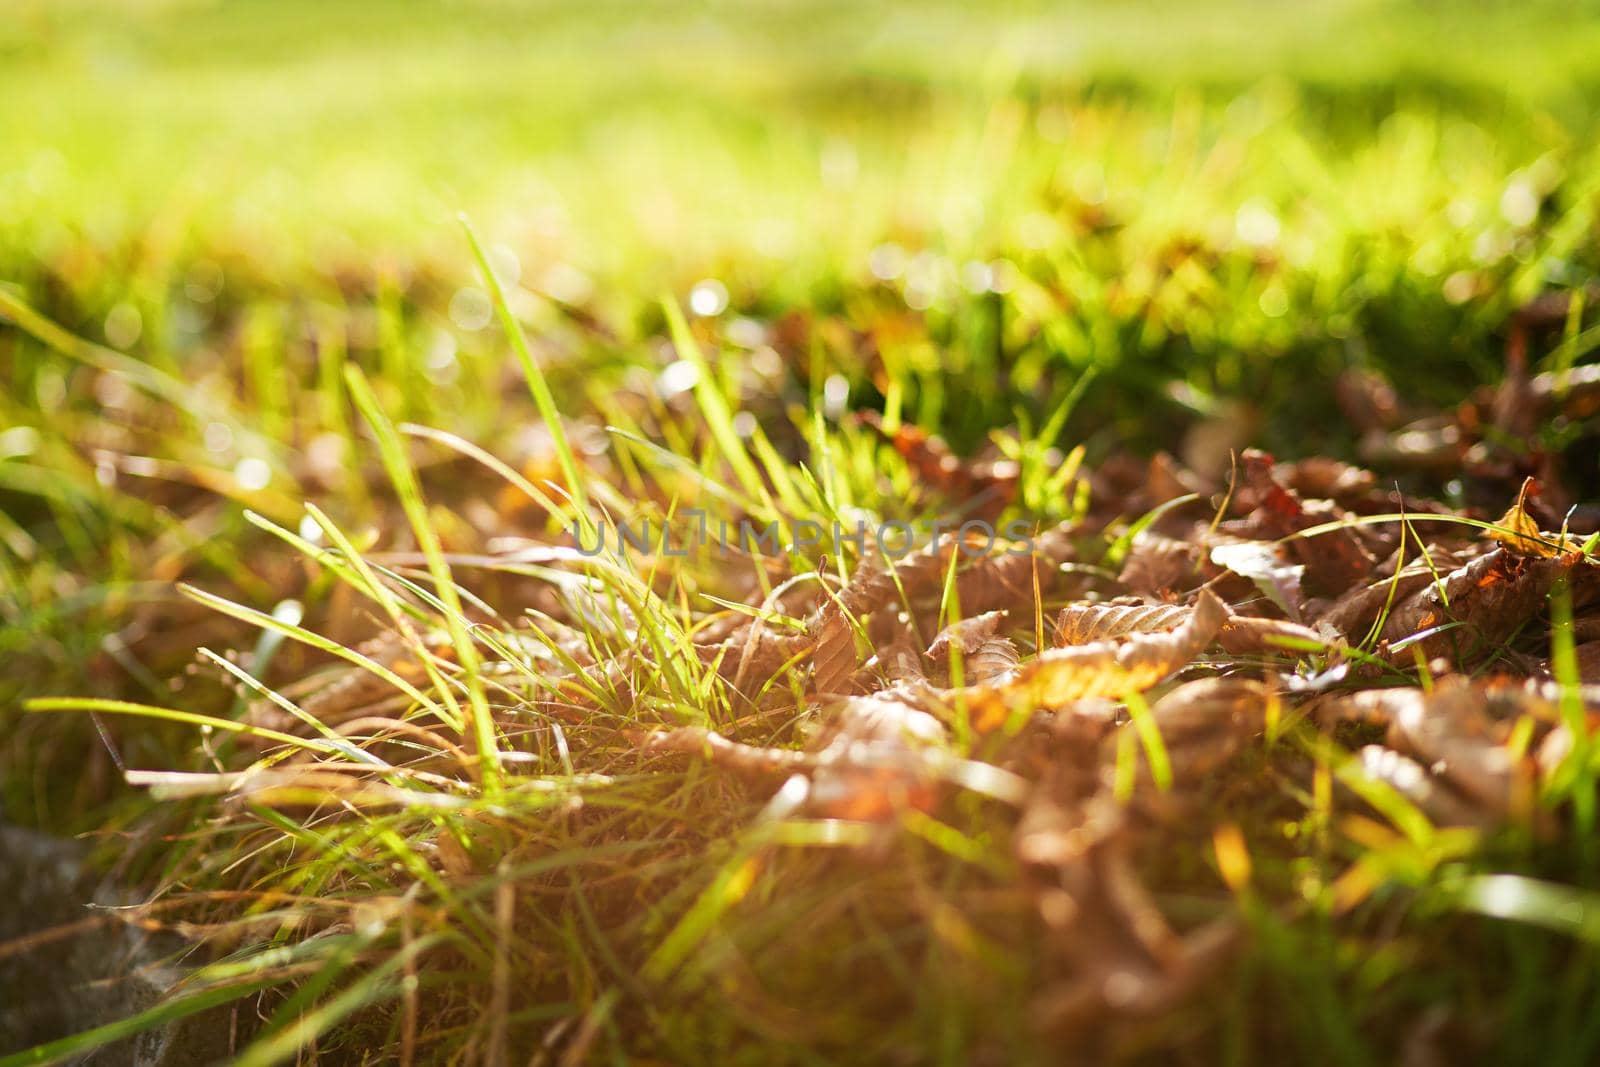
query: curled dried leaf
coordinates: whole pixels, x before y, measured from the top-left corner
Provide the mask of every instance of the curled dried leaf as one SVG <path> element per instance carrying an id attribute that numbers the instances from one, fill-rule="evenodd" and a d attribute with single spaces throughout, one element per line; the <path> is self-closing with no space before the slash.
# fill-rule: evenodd
<path id="1" fill-rule="evenodd" d="M 1166 604 L 1097 604 L 1084 603 L 1069 605 L 1062 610 L 1057 620 L 1056 643 L 1058 647 L 1086 645 L 1097 641 L 1122 637 L 1136 633 L 1154 633 L 1173 629 L 1190 617 L 1191 609 L 1185 606 Z"/>
<path id="2" fill-rule="evenodd" d="M 962 654 L 971 654 L 985 641 L 995 636 L 1008 614 L 1003 611 L 990 611 L 952 624 L 941 631 L 929 645 L 925 655 L 936 661 L 948 661 L 952 647 L 958 648 Z"/>
<path id="3" fill-rule="evenodd" d="M 813 671 L 813 687 L 816 692 L 826 694 L 841 694 L 848 690 L 850 678 L 857 664 L 855 638 L 850 622 L 838 605 L 830 600 L 823 610 L 812 635 L 814 646 Z"/>
<path id="4" fill-rule="evenodd" d="M 1339 593 L 1371 574 L 1377 561 L 1365 543 L 1359 526 L 1340 526 L 1312 536 L 1295 536 L 1285 543 L 1292 555 L 1307 567 L 1308 586 L 1320 594 Z M 1330 500 L 1304 501 L 1296 532 L 1348 519 L 1348 515 Z"/>
<path id="5" fill-rule="evenodd" d="M 1308 644 L 1319 647 L 1325 644 L 1319 634 L 1308 627 L 1285 620 L 1240 615 L 1236 614 L 1225 623 L 1218 635 L 1218 642 L 1227 651 L 1234 654 L 1265 653 L 1285 654 L 1302 650 Z"/>
<path id="6" fill-rule="evenodd" d="M 1503 548 L 1497 548 L 1420 589 L 1392 611 L 1381 636 L 1392 644 L 1427 631 L 1432 632 L 1399 650 L 1405 660 L 1412 659 L 1411 644 L 1417 644 L 1428 659 L 1453 653 L 1464 656 L 1504 642 L 1544 609 L 1545 600 L 1557 580 L 1582 571 L 1582 577 L 1590 578 L 1592 569 L 1577 553 L 1549 558 L 1516 557 Z"/>
<path id="7" fill-rule="evenodd" d="M 1031 552 L 1009 551 L 984 557 L 956 576 L 957 599 L 964 613 L 980 614 L 997 610 L 1015 611 L 1019 617 L 1031 617 L 1035 610 L 1035 588 L 1047 593 L 1061 581 L 1061 564 L 1072 560 L 1077 552 L 1074 542 L 1077 526 L 1069 521 L 1033 537 Z"/>
<path id="8" fill-rule="evenodd" d="M 1151 709 L 1157 727 L 1170 746 L 1183 745 L 1187 740 L 1220 733 L 1249 735 L 1261 729 L 1268 698 L 1268 690 L 1262 683 L 1248 679 L 1227 677 L 1201 679 L 1179 685 L 1156 701 Z"/>
<path id="9" fill-rule="evenodd" d="M 760 617 L 740 622 L 715 648 L 722 656 L 719 673 L 741 687 L 749 683 L 762 683 L 781 667 L 808 649 L 819 650 L 819 639 L 825 636 L 832 655 L 837 656 L 839 620 L 846 617 L 864 618 L 905 597 L 910 598 L 940 585 L 955 544 L 948 534 L 900 559 L 881 565 L 869 555 L 857 567 L 845 585 L 806 616 L 802 632 L 779 630 Z M 837 664 L 830 660 L 826 665 L 836 676 Z M 767 611 L 775 608 L 775 599 L 768 598 Z M 838 685 L 837 676 L 827 679 Z"/>
<path id="10" fill-rule="evenodd" d="M 913 683 L 927 681 L 921 656 L 913 645 L 908 634 L 901 632 L 890 641 L 880 647 L 876 657 L 877 667 L 890 683 Z"/>
<path id="11" fill-rule="evenodd" d="M 1552 714 L 1535 690 L 1522 687 L 1493 688 L 1459 675 L 1442 679 L 1431 694 L 1416 687 L 1361 691 L 1321 703 L 1314 711 L 1322 721 L 1353 720 L 1384 726 L 1386 746 L 1416 761 L 1478 813 L 1478 821 L 1498 821 L 1513 811 L 1518 769 L 1506 744 L 1510 717 L 1527 712 L 1544 718 Z M 1420 796 L 1424 793 L 1420 786 L 1412 785 L 1402 791 Z M 1378 768 L 1395 771 L 1405 785 L 1404 769 Z M 1475 820 L 1454 816 L 1452 821 L 1469 823 Z"/>
<path id="12" fill-rule="evenodd" d="M 1209 678 L 1181 684 L 1152 705 L 1151 714 L 1168 756 L 1175 782 L 1199 782 L 1236 756 L 1261 731 L 1269 699 L 1268 689 L 1259 682 L 1236 678 Z M 1117 739 L 1113 736 L 1102 743 L 1102 780 L 1109 784 L 1115 776 Z M 1141 779 L 1148 776 L 1148 767 L 1140 768 Z"/>
<path id="13" fill-rule="evenodd" d="M 979 729 L 995 729 L 1005 721 L 1013 708 L 1057 709 L 1073 701 L 1094 697 L 1121 697 L 1129 692 L 1144 690 L 1188 665 L 1212 640 L 1229 614 L 1225 605 L 1211 593 L 1204 591 L 1188 619 L 1174 631 L 1158 634 L 1136 634 L 1120 640 L 1106 640 L 1087 645 L 1046 650 L 1019 671 L 1014 679 L 1003 686 L 977 686 L 953 692 L 967 701 Z"/>
<path id="14" fill-rule="evenodd" d="M 1386 608 L 1404 603 L 1409 597 L 1434 581 L 1432 572 L 1422 565 L 1406 567 L 1399 575 L 1348 590 L 1317 617 L 1318 625 L 1341 635 L 1352 644 L 1365 640 L 1379 616 Z"/>
<path id="15" fill-rule="evenodd" d="M 1193 589 L 1204 577 L 1203 568 L 1208 561 L 1205 552 L 1198 544 L 1146 531 L 1135 538 L 1119 576 L 1120 583 L 1133 592 L 1147 596 L 1156 596 Z"/>
<path id="16" fill-rule="evenodd" d="M 885 558 L 880 562 L 869 557 L 856 571 L 849 582 L 838 594 L 839 605 L 852 616 L 860 617 L 881 609 L 904 598 L 911 599 L 926 591 L 940 587 L 952 555 L 957 549 L 955 539 L 947 534 L 897 560 Z"/>
<path id="17" fill-rule="evenodd" d="M 1236 492 L 1236 505 L 1255 508 L 1243 523 L 1229 526 L 1248 538 L 1283 541 L 1283 549 L 1293 562 L 1303 566 L 1307 586 L 1318 593 L 1344 592 L 1353 583 L 1371 572 L 1376 561 L 1363 543 L 1358 530 L 1352 527 L 1336 527 L 1309 537 L 1295 536 L 1315 527 L 1325 526 L 1345 517 L 1344 512 L 1329 500 L 1304 500 L 1279 480 L 1271 455 L 1248 449 L 1240 459 L 1242 487 Z"/>
<path id="18" fill-rule="evenodd" d="M 1014 643 L 1007 637 L 999 636 L 986 639 L 968 654 L 966 665 L 967 675 L 977 685 L 1001 685 L 1011 680 L 1020 663 L 1020 655 Z"/>
<path id="19" fill-rule="evenodd" d="M 1540 531 L 1539 525 L 1527 508 L 1528 497 L 1538 494 L 1538 483 L 1532 476 L 1524 479 L 1515 502 L 1495 523 L 1496 529 L 1485 531 L 1488 538 L 1504 546 L 1506 550 L 1516 555 L 1539 558 L 1549 558 L 1579 550 L 1582 546 L 1575 540 L 1561 534 L 1545 534 Z"/>
<path id="20" fill-rule="evenodd" d="M 1038 1028 L 1062 1034 L 1120 1019 L 1141 1017 L 1166 1009 L 1191 994 L 1201 981 L 1223 964 L 1238 940 L 1238 926 L 1228 919 L 1181 936 L 1174 931 L 1133 868 L 1129 822 L 1124 809 L 1103 791 L 1080 804 L 1062 803 L 1055 789 L 1042 787 L 1018 828 L 1017 855 L 1029 874 L 1041 920 L 1050 935 L 1045 947 L 1065 975 L 1037 997 L 1032 1008 Z"/>
<path id="21" fill-rule="evenodd" d="M 1487 530 L 1486 537 L 1505 546 L 1513 554 L 1546 558 L 1556 554 L 1556 547 L 1543 541 L 1537 523 L 1526 509 L 1526 501 L 1531 489 L 1537 490 L 1535 480 L 1530 477 L 1523 481 L 1515 503 L 1494 524 L 1501 529 Z"/>
<path id="22" fill-rule="evenodd" d="M 1306 570 L 1303 564 L 1291 563 L 1274 544 L 1256 541 L 1240 541 L 1215 545 L 1211 551 L 1211 561 L 1251 581 L 1286 614 L 1298 619 L 1305 600 L 1302 585 Z"/>

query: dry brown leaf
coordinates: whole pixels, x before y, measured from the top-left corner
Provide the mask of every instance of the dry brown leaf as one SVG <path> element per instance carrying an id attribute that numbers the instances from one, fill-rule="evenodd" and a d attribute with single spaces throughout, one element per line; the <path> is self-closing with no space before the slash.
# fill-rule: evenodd
<path id="1" fill-rule="evenodd" d="M 1443 628 L 1397 651 L 1396 655 L 1408 662 L 1414 657 L 1413 647 L 1418 647 L 1427 659 L 1457 651 L 1466 655 L 1502 644 L 1544 609 L 1546 598 L 1557 579 L 1574 575 L 1592 580 L 1591 567 L 1577 553 L 1547 558 L 1518 556 L 1498 547 L 1437 581 L 1431 582 L 1393 609 L 1381 636 L 1392 644 L 1418 633 L 1453 622 L 1460 625 Z"/>
<path id="2" fill-rule="evenodd" d="M 1260 682 L 1242 678 L 1202 678 L 1178 685 L 1152 705 L 1151 712 L 1164 741 L 1170 749 L 1175 751 L 1197 740 L 1204 740 L 1220 734 L 1232 737 L 1251 736 L 1262 728 L 1269 695 L 1267 687 Z"/>
<path id="3" fill-rule="evenodd" d="M 946 734 L 943 724 L 929 714 L 894 699 L 855 698 L 845 702 L 832 729 L 819 739 L 816 770 L 812 774 L 805 807 L 809 812 L 825 817 L 864 821 L 886 821 L 903 809 L 929 810 L 937 803 L 942 782 L 938 770 Z"/>
<path id="4" fill-rule="evenodd" d="M 868 553 L 844 586 L 807 615 L 803 632 L 778 631 L 761 618 L 745 620 L 711 650 L 722 655 L 719 673 L 740 688 L 764 683 L 774 672 L 808 648 L 816 649 L 825 624 L 833 628 L 830 639 L 836 640 L 839 619 L 829 620 L 830 612 L 862 619 L 898 601 L 903 593 L 909 599 L 931 588 L 939 588 L 955 544 L 947 535 L 883 567 Z M 770 603 L 762 605 L 770 610 L 775 606 Z"/>
<path id="5" fill-rule="evenodd" d="M 846 689 L 829 689 L 846 681 L 855 665 L 853 645 L 847 670 L 840 628 L 843 617 L 870 618 L 869 633 L 881 643 L 893 640 L 901 625 L 888 609 L 901 602 L 926 606 L 942 587 L 953 556 L 959 549 L 956 537 L 947 534 L 897 561 L 864 561 L 841 590 L 806 617 L 804 633 L 779 632 L 760 618 L 743 623 L 707 651 L 721 655 L 720 674 L 740 687 L 762 683 L 775 671 L 808 648 L 814 650 L 815 687 L 821 692 L 840 693 Z M 1008 552 L 979 559 L 956 575 L 957 600 L 965 610 L 978 615 L 1015 608 L 1033 612 L 1035 584 L 1043 592 L 1059 579 L 1059 564 L 1072 557 L 1074 525 L 1064 524 L 1035 538 L 1032 553 Z"/>
<path id="6" fill-rule="evenodd" d="M 1239 937 L 1236 923 L 1226 919 L 1183 936 L 1174 932 L 1133 869 L 1128 811 L 1103 790 L 1082 801 L 1070 798 L 1070 781 L 1057 774 L 1042 783 L 1018 827 L 1016 852 L 1035 894 L 1036 905 L 1049 937 L 1044 947 L 1063 976 L 1034 999 L 1034 1024 L 1044 1031 L 1063 1034 L 1125 1018 L 1138 1018 L 1168 1008 L 1192 993 L 1201 981 L 1223 964 Z"/>
<path id="7" fill-rule="evenodd" d="M 884 559 L 881 564 L 869 554 L 868 562 L 859 567 L 838 595 L 841 606 L 852 615 L 859 618 L 897 602 L 903 597 L 913 599 L 923 592 L 941 587 L 952 555 L 957 549 L 955 539 L 947 534 L 897 560 Z"/>
<path id="8" fill-rule="evenodd" d="M 1381 613 L 1387 606 L 1404 604 L 1408 598 L 1434 581 L 1432 571 L 1419 564 L 1405 568 L 1400 575 L 1354 588 L 1341 596 L 1317 617 L 1317 625 L 1330 629 L 1352 643 L 1359 643 L 1365 639 Z"/>
<path id="9" fill-rule="evenodd" d="M 1020 663 L 1020 655 L 1014 643 L 1008 637 L 996 636 L 984 640 L 968 654 L 965 666 L 966 676 L 976 685 L 1003 685 L 1012 679 Z"/>
<path id="10" fill-rule="evenodd" d="M 1102 604 L 1080 603 L 1063 608 L 1057 620 L 1056 643 L 1058 647 L 1085 645 L 1096 641 L 1121 637 L 1136 633 L 1149 633 L 1171 630 L 1189 617 L 1191 609 L 1185 606 L 1166 604 Z"/>
<path id="11" fill-rule="evenodd" d="M 1490 685 L 1458 675 L 1441 679 L 1430 694 L 1417 687 L 1368 690 L 1322 701 L 1313 710 L 1320 721 L 1355 720 L 1385 727 L 1385 745 L 1427 769 L 1431 782 L 1416 784 L 1403 766 L 1378 766 L 1374 769 L 1397 780 L 1391 782 L 1408 795 L 1427 800 L 1433 811 L 1463 825 L 1503 820 L 1515 810 L 1518 791 L 1532 773 L 1531 765 L 1521 769 L 1506 745 L 1512 721 L 1525 715 L 1537 724 L 1534 739 L 1541 739 L 1556 717 L 1554 707 L 1543 692 L 1529 686 Z M 1449 808 L 1456 803 L 1468 805 L 1473 814 L 1469 817 Z M 1448 795 L 1429 795 L 1429 790 L 1443 786 Z"/>
<path id="12" fill-rule="evenodd" d="M 1232 500 L 1235 513 L 1248 513 L 1246 524 L 1250 532 L 1245 535 L 1254 538 L 1275 539 L 1294 532 L 1302 511 L 1299 497 L 1278 481 L 1274 473 L 1275 461 L 1272 455 L 1254 448 L 1244 451 L 1238 458 L 1237 481 Z"/>
<path id="13" fill-rule="evenodd" d="M 1372 574 L 1377 561 L 1364 542 L 1362 527 L 1341 526 L 1315 535 L 1294 537 L 1286 542 L 1289 552 L 1307 568 L 1308 586 L 1319 595 L 1337 595 Z M 1326 500 L 1308 500 L 1303 503 L 1297 532 L 1345 520 L 1350 517 L 1338 505 Z"/>
<path id="14" fill-rule="evenodd" d="M 876 657 L 876 664 L 882 675 L 891 683 L 914 683 L 927 681 L 921 656 L 911 642 L 909 634 L 902 632 L 887 644 L 881 645 Z"/>
<path id="15" fill-rule="evenodd" d="M 1426 767 L 1414 759 L 1381 745 L 1366 745 L 1358 753 L 1360 772 L 1368 780 L 1381 782 L 1394 789 L 1415 805 L 1437 825 L 1471 827 L 1487 825 L 1491 820 L 1487 812 L 1468 803 L 1451 789 L 1436 781 Z"/>
<path id="16" fill-rule="evenodd" d="M 1119 576 L 1120 583 L 1132 592 L 1147 596 L 1157 596 L 1194 589 L 1207 575 L 1202 571 L 1208 560 L 1202 548 L 1194 543 L 1146 531 L 1135 538 Z"/>
<path id="17" fill-rule="evenodd" d="M 1240 541 L 1214 545 L 1210 552 L 1213 562 L 1251 581 L 1284 612 L 1292 617 L 1299 617 L 1306 598 L 1301 586 L 1307 569 L 1303 564 L 1290 563 L 1273 543 L 1259 541 Z"/>
<path id="18" fill-rule="evenodd" d="M 1363 433 L 1382 433 L 1397 425 L 1400 418 L 1400 407 L 1398 397 L 1392 385 L 1379 371 L 1349 368 L 1340 373 L 1334 380 L 1334 400 L 1355 429 Z"/>
<path id="19" fill-rule="evenodd" d="M 1158 452 L 1150 459 L 1145 480 L 1143 505 L 1152 508 L 1186 495 L 1202 496 L 1212 489 L 1203 479 L 1181 466 L 1168 452 Z"/>
<path id="20" fill-rule="evenodd" d="M 1574 653 L 1579 681 L 1586 684 L 1600 683 L 1600 641 L 1588 641 L 1575 646 Z M 1549 659 L 1541 663 L 1536 671 L 1534 676 L 1550 679 L 1555 677 L 1553 664 Z"/>
<path id="21" fill-rule="evenodd" d="M 1262 683 L 1240 678 L 1208 678 L 1181 684 L 1152 705 L 1151 712 L 1168 754 L 1175 784 L 1201 783 L 1245 749 L 1262 730 L 1270 693 Z M 1101 741 L 1100 776 L 1103 790 L 1111 791 L 1116 778 L 1120 737 L 1114 732 Z M 1149 767 L 1141 762 L 1137 779 L 1142 787 L 1152 781 Z"/>
<path id="22" fill-rule="evenodd" d="M 997 633 L 1007 616 L 1004 611 L 992 611 L 945 627 L 930 645 L 926 653 L 929 659 L 939 663 L 949 663 L 953 649 L 960 649 L 963 677 L 972 684 L 993 685 L 1006 681 L 1019 663 L 1018 651 L 1010 639 Z"/>
<path id="23" fill-rule="evenodd" d="M 1345 512 L 1328 500 L 1304 500 L 1278 480 L 1273 457 L 1257 450 L 1247 450 L 1240 459 L 1242 485 L 1234 497 L 1237 507 L 1255 507 L 1244 522 L 1227 524 L 1229 530 L 1249 539 L 1283 541 L 1283 549 L 1293 561 L 1305 567 L 1306 586 L 1319 595 L 1342 593 L 1373 570 L 1375 562 L 1355 527 L 1339 527 L 1308 537 L 1294 536 L 1345 518 Z"/>
<path id="24" fill-rule="evenodd" d="M 1081 646 L 1046 650 L 1018 671 L 1016 678 L 1003 686 L 976 686 L 951 692 L 966 702 L 978 730 L 992 730 L 1004 723 L 1013 709 L 1032 707 L 1053 710 L 1077 700 L 1095 697 L 1119 698 L 1130 692 L 1143 691 L 1189 664 L 1212 640 L 1229 614 L 1225 605 L 1210 592 L 1203 592 L 1189 618 L 1174 631 L 1158 634 L 1143 634 Z"/>
<path id="25" fill-rule="evenodd" d="M 1302 646 L 1307 643 L 1320 647 L 1325 643 L 1317 632 L 1305 626 L 1285 620 L 1240 615 L 1236 614 L 1225 623 L 1218 635 L 1218 643 L 1227 651 L 1237 655 L 1254 653 L 1303 654 Z"/>
<path id="26" fill-rule="evenodd" d="M 1315 498 L 1330 499 L 1347 506 L 1366 500 L 1376 487 L 1377 479 L 1373 472 L 1327 457 L 1311 457 L 1279 466 L 1275 473 L 1282 484 L 1303 498 Z"/>
<path id="27" fill-rule="evenodd" d="M 963 654 L 969 654 L 985 641 L 995 636 L 1008 614 L 1003 611 L 990 611 L 952 624 L 941 631 L 929 645 L 925 655 L 936 661 L 948 661 L 952 646 L 960 649 Z"/>
<path id="28" fill-rule="evenodd" d="M 1073 646 L 1140 633 L 1170 631 L 1189 618 L 1193 609 L 1180 605 L 1158 604 L 1073 604 L 1063 609 L 1058 619 L 1057 646 Z M 1218 640 L 1224 649 L 1235 654 L 1295 651 L 1290 646 L 1297 642 L 1324 643 L 1313 629 L 1289 621 L 1233 614 L 1218 633 Z"/>
<path id="29" fill-rule="evenodd" d="M 1074 540 L 1078 525 L 1069 521 L 1033 537 L 1032 552 L 1005 552 L 980 558 L 955 578 L 957 601 L 964 612 L 975 615 L 997 610 L 1013 611 L 1018 619 L 1032 617 L 1035 610 L 1035 587 L 1045 594 L 1061 582 L 1061 564 L 1072 560 L 1076 552 Z"/>
<path id="30" fill-rule="evenodd" d="M 850 621 L 836 603 L 830 599 L 823 609 L 812 634 L 814 644 L 813 667 L 813 690 L 822 694 L 842 694 L 848 691 L 849 681 L 857 665 L 855 637 Z"/>

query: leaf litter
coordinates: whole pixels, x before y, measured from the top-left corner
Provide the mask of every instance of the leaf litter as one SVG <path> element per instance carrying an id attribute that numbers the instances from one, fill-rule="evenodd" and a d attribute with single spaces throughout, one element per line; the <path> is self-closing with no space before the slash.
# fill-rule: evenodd
<path id="1" fill-rule="evenodd" d="M 685 758 L 771 790 L 756 821 L 815 820 L 863 825 L 880 849 L 913 814 L 938 816 L 960 792 L 984 798 L 1008 813 L 1018 881 L 1047 937 L 1032 1018 L 1042 1033 L 1098 1029 L 1172 1010 L 1229 963 L 1250 934 L 1241 917 L 1227 911 L 1199 923 L 1169 917 L 1139 869 L 1149 843 L 1217 831 L 1203 799 L 1241 758 L 1261 755 L 1269 723 L 1290 718 L 1333 739 L 1349 728 L 1381 730 L 1378 740 L 1348 746 L 1342 773 L 1390 788 L 1437 825 L 1485 829 L 1531 815 L 1525 799 L 1568 758 L 1574 744 L 1548 660 L 1547 598 L 1560 585 L 1579 613 L 1595 601 L 1595 564 L 1569 536 L 1541 534 L 1519 500 L 1496 524 L 1443 523 L 1436 507 L 1378 524 L 1361 521 L 1395 505 L 1367 471 L 1320 461 L 1283 465 L 1250 452 L 1220 514 L 1176 507 L 1133 538 L 1119 576 L 1085 578 L 1070 567 L 1109 539 L 1118 515 L 1105 509 L 1045 531 L 1027 554 L 966 558 L 950 534 L 893 564 L 864 554 L 848 580 L 834 587 L 819 563 L 810 611 L 783 627 L 761 613 L 710 620 L 694 648 L 739 712 L 726 726 L 666 725 L 634 736 L 648 768 Z M 376 677 L 350 669 L 312 691 L 302 705 L 324 722 L 378 726 L 403 707 Z M 623 683 L 657 655 L 643 642 L 610 658 L 568 648 L 568 714 L 631 694 Z M 450 644 L 436 633 L 420 645 L 382 637 L 365 651 L 419 682 L 418 648 L 450 669 Z M 294 796 L 295 779 L 280 772 L 247 788 L 256 804 Z M 1402 667 L 1425 664 L 1430 687 L 1393 686 Z M 276 728 L 295 728 L 261 701 L 249 713 Z M 794 602 L 793 596 L 767 597 L 764 612 Z M 941 616 L 948 622 L 928 640 L 916 637 Z M 1049 606 L 1054 617 L 1047 636 L 1035 624 Z M 957 477 L 941 451 L 940 476 Z"/>

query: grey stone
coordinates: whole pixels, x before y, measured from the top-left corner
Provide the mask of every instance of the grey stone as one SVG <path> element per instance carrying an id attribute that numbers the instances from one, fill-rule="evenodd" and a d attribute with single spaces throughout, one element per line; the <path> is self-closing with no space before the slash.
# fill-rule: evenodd
<path id="1" fill-rule="evenodd" d="M 155 1004 L 183 974 L 173 960 L 183 943 L 170 936 L 154 935 L 114 919 L 68 937 L 0 958 L 0 1055 L 26 1049 L 135 1015 Z M 85 867 L 85 846 L 14 827 L 0 826 L 0 944 L 96 915 L 95 907 L 129 903 L 127 894 L 95 878 Z M 70 1062 L 98 1067 L 197 1067 L 227 1061 L 231 1043 L 231 1008 L 224 1005 L 102 1047 Z"/>

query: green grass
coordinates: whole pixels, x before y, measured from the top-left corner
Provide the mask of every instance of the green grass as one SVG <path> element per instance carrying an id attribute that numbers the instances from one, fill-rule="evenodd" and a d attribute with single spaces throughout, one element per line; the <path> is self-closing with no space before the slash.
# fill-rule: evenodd
<path id="1" fill-rule="evenodd" d="M 815 819 L 758 819 L 771 790 L 691 760 L 669 765 L 640 751 L 639 731 L 687 723 L 789 744 L 805 714 L 796 675 L 787 715 L 753 727 L 690 639 L 742 610 L 796 631 L 793 606 L 752 608 L 788 577 L 719 564 L 483 562 L 489 536 L 553 539 L 575 516 L 660 517 L 698 506 L 767 518 L 924 517 L 951 503 L 847 412 L 867 408 L 1019 460 L 1021 516 L 1046 524 L 1080 512 L 1079 472 L 1118 449 L 1182 448 L 1196 425 L 1291 455 L 1355 449 L 1328 385 L 1348 365 L 1385 373 L 1419 412 L 1502 377 L 1508 312 L 1539 292 L 1579 290 L 1598 275 L 1600 11 L 1588 4 L 889 4 L 682 4 L 0 3 L 0 705 L 0 791 L 9 820 L 101 833 L 127 878 L 195 898 L 180 911 L 217 936 L 190 994 L 146 1020 L 260 993 L 258 1063 L 312 1042 L 336 1063 L 379 1049 L 427 1063 L 553 1042 L 607 1059 L 779 1062 L 1046 1058 L 1024 1014 L 1045 966 L 998 806 L 970 797 L 903 825 L 886 855 L 874 828 Z M 1123 1057 L 1381 1063 L 1435 1004 L 1494 1021 L 1501 1050 L 1538 1062 L 1591 1062 L 1596 1054 L 1592 851 L 1509 832 L 1463 838 L 1380 792 L 1354 833 L 1331 799 L 1344 752 L 1291 721 L 1245 785 L 1209 797 L 1250 839 L 1253 882 L 1225 886 L 1208 845 L 1148 859 L 1165 901 L 1194 920 L 1242 914 L 1254 941 L 1230 979 L 1115 1050 Z M 380 749 L 318 725 L 293 741 L 326 764 L 302 779 L 236 736 L 249 700 L 315 723 L 294 683 L 338 658 L 403 695 Z M 1581 493 L 1600 489 L 1584 423 L 1544 431 Z M 1590 355 L 1581 313 L 1566 334 L 1535 337 L 1535 367 L 1565 367 Z M 1172 773 L 1142 701 L 1127 759 Z M 379 624 L 404 635 L 414 672 L 357 650 Z M 1568 762 L 1554 802 L 1593 807 L 1594 767 Z M 1339 905 L 1339 878 L 1356 867 L 1377 887 L 1358 908 Z M 1130 517 L 1093 565 L 1115 568 L 1141 525 Z M 696 313 L 695 285 L 711 278 L 727 292 L 726 310 Z M 636 645 L 651 650 L 614 677 L 581 672 Z M 1572 635 L 1557 625 L 1558 678 L 1571 682 Z M 147 782 L 129 791 L 108 749 Z"/>

